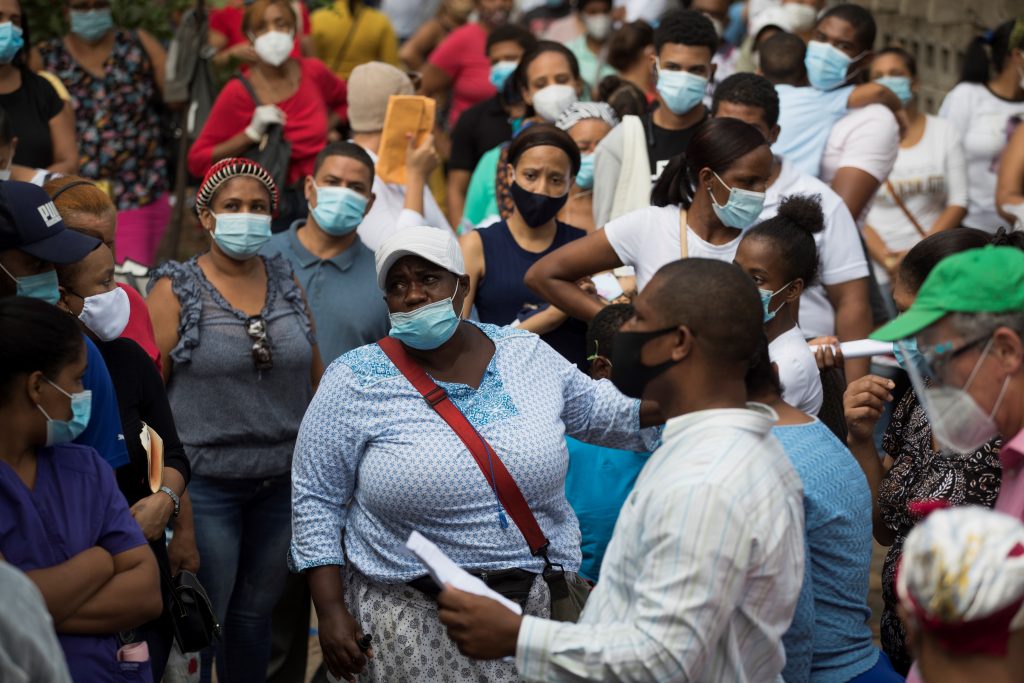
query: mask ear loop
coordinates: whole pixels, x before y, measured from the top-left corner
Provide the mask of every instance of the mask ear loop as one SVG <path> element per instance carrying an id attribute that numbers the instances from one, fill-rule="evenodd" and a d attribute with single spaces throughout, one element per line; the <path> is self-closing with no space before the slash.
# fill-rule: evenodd
<path id="1" fill-rule="evenodd" d="M 724 205 L 718 202 L 714 195 L 710 183 L 707 187 L 711 200 L 716 207 L 720 209 L 724 208 L 729 202 L 733 195 L 733 188 L 726 184 L 714 170 L 709 168 L 714 176 L 724 188 L 728 189 L 729 197 Z"/>
<path id="2" fill-rule="evenodd" d="M 994 341 L 994 334 L 992 335 L 984 347 L 980 356 L 966 382 L 961 388 L 963 391 L 967 391 L 976 377 L 979 371 L 985 357 L 989 352 Z"/>

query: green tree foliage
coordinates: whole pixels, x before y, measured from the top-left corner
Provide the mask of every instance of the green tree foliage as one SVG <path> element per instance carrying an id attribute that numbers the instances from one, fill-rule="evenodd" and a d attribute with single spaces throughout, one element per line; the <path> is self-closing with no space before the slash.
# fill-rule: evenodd
<path id="1" fill-rule="evenodd" d="M 180 12 L 195 4 L 194 0 L 111 0 L 115 24 L 124 28 L 143 28 L 162 40 L 169 39 L 173 32 L 176 20 Z M 67 5 L 66 0 L 21 0 L 23 13 L 28 19 L 33 42 L 40 41 L 65 34 L 67 30 L 66 9 Z"/>

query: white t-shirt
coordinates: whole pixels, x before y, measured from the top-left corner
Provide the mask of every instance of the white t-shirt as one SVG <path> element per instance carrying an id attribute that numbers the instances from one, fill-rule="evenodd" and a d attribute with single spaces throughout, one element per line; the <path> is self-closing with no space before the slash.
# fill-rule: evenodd
<path id="1" fill-rule="evenodd" d="M 830 185 L 840 167 L 851 167 L 863 170 L 882 183 L 888 177 L 894 166 L 899 150 L 899 126 L 893 113 L 883 105 L 875 104 L 852 110 L 834 125 L 823 154 L 819 178 Z M 870 202 L 862 214 L 854 219 L 861 224 L 870 206 Z"/>
<path id="2" fill-rule="evenodd" d="M 777 365 L 782 391 L 782 398 L 788 404 L 810 415 L 817 415 L 823 403 L 823 391 L 818 368 L 814 357 L 799 326 L 795 326 L 769 343 L 769 356 L 771 361 Z"/>
<path id="3" fill-rule="evenodd" d="M 818 282 L 806 287 L 801 297 L 799 317 L 801 330 L 811 337 L 835 334 L 835 313 L 823 285 L 833 285 L 868 277 L 868 266 L 855 222 L 842 199 L 826 184 L 814 177 L 801 172 L 793 165 L 784 160 L 779 176 L 773 184 L 767 188 L 765 204 L 757 222 L 776 216 L 781 198 L 793 195 L 820 195 L 825 226 L 822 231 L 814 235 L 819 258 Z"/>
<path id="4" fill-rule="evenodd" d="M 950 121 L 926 114 L 925 130 L 920 141 L 911 148 L 901 148 L 889 179 L 904 205 L 924 231 L 928 232 L 948 205 L 967 207 L 967 169 L 960 137 Z M 866 220 L 892 251 L 907 251 L 923 238 L 894 199 L 885 184 L 879 190 Z M 885 269 L 879 265 L 874 271 L 879 282 L 888 282 L 888 276 Z"/>
<path id="5" fill-rule="evenodd" d="M 968 214 L 963 221 L 964 225 L 993 232 L 1007 223 L 998 214 L 995 207 L 995 192 L 1000 158 L 1016 125 L 1024 115 L 1024 102 L 1008 101 L 992 93 L 986 85 L 974 83 L 960 83 L 947 94 L 939 111 L 939 116 L 950 121 L 962 138 L 968 173 Z"/>
<path id="6" fill-rule="evenodd" d="M 643 289 L 654 275 L 663 265 L 682 258 L 680 235 L 680 208 L 676 204 L 664 207 L 649 206 L 626 214 L 606 224 L 604 230 L 609 243 L 624 265 L 635 267 L 638 291 Z M 734 258 L 741 236 L 721 245 L 715 245 L 707 242 L 698 236 L 687 226 L 687 238 L 688 256 L 732 262 Z"/>
<path id="7" fill-rule="evenodd" d="M 418 225 L 424 225 L 451 230 L 450 224 L 438 205 L 429 188 L 425 186 L 423 192 L 424 215 L 404 209 L 405 197 L 405 185 L 383 182 L 378 174 L 373 181 L 372 191 L 376 197 L 373 205 L 357 229 L 357 233 L 366 246 L 375 252 L 387 238 L 402 229 Z M 375 164 L 378 160 L 377 155 L 370 150 L 366 150 Z"/>

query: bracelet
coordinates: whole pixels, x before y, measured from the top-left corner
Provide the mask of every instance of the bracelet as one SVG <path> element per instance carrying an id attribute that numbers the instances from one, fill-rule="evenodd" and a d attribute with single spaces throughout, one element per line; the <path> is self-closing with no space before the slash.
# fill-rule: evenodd
<path id="1" fill-rule="evenodd" d="M 172 519 L 178 517 L 180 512 L 180 498 L 173 490 L 166 486 L 161 486 L 158 491 L 164 493 L 170 497 L 174 505 L 174 510 L 172 515 Z"/>

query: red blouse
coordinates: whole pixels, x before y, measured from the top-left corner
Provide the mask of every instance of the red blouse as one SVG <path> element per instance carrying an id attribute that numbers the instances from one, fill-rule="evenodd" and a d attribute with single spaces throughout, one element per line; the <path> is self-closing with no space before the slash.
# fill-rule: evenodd
<path id="1" fill-rule="evenodd" d="M 288 185 L 312 174 L 315 157 L 325 145 L 328 129 L 328 114 L 332 109 L 342 118 L 347 118 L 347 90 L 345 82 L 339 79 L 319 60 L 300 58 L 301 76 L 298 89 L 292 96 L 275 104 L 286 114 L 284 137 L 291 145 L 291 162 L 288 173 Z M 233 78 L 221 91 L 199 136 L 188 152 L 188 169 L 193 176 L 202 177 L 214 162 L 212 156 L 214 147 L 244 131 L 249 124 L 256 105 L 240 81 Z"/>

